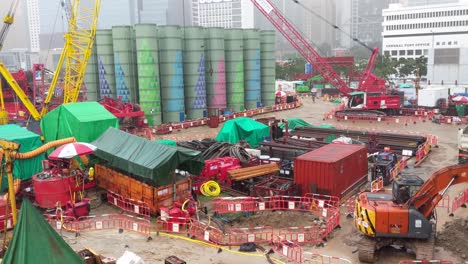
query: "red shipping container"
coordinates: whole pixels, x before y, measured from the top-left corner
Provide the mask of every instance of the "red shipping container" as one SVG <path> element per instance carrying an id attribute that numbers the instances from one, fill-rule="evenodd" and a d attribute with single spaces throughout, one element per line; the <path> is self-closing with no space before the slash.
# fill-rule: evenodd
<path id="1" fill-rule="evenodd" d="M 306 193 L 316 193 L 336 196 L 340 198 L 366 176 L 368 172 L 367 153 L 367 147 L 364 145 L 352 145 L 332 143 L 297 157 L 294 162 L 294 182 L 300 186 L 302 195 Z"/>

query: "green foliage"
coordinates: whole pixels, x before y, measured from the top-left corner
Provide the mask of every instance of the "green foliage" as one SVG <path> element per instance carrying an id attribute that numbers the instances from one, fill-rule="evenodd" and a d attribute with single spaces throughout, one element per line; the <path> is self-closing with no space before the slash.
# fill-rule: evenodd
<path id="1" fill-rule="evenodd" d="M 296 56 L 296 57 L 290 59 L 289 58 L 287 62 L 282 65 L 276 63 L 276 79 L 291 80 L 295 74 L 304 73 L 305 66 L 306 62 L 304 58 Z"/>

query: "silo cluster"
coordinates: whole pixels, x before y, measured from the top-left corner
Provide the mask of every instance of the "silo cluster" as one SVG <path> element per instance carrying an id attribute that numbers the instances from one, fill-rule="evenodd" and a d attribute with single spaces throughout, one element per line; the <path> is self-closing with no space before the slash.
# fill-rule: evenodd
<path id="1" fill-rule="evenodd" d="M 139 105 L 144 112 L 150 126 L 166 123 L 171 123 L 206 117 L 209 110 L 215 108 L 225 112 L 236 112 L 274 104 L 275 80 L 275 32 L 252 29 L 236 29 L 166 26 L 158 26 L 154 24 L 138 24 L 134 26 L 115 26 L 111 29 L 98 30 L 92 55 L 89 62 L 85 77 L 85 84 L 89 100 L 98 100 L 108 97 Z"/>

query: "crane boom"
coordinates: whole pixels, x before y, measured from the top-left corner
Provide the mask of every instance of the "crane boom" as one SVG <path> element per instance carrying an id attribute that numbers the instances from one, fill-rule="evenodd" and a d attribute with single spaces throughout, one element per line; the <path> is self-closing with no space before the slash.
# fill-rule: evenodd
<path id="1" fill-rule="evenodd" d="M 94 42 L 97 24 L 100 8 L 100 0 L 90 1 L 93 6 L 88 6 L 79 0 L 74 0 L 71 6 L 68 31 L 65 35 L 65 45 L 60 58 L 46 98 L 41 112 L 41 116 L 46 115 L 55 88 L 61 72 L 64 61 L 66 63 L 65 72 L 63 92 L 64 92 L 63 104 L 76 102 L 79 96 L 86 68 L 92 49 Z"/>
<path id="2" fill-rule="evenodd" d="M 420 188 L 406 203 L 406 206 L 410 206 L 415 208 L 427 218 L 431 215 L 434 209 L 445 193 L 451 185 L 460 184 L 458 183 L 468 182 L 468 164 L 461 165 L 454 165 L 439 170 L 432 175 Z"/>
<path id="3" fill-rule="evenodd" d="M 339 75 L 319 54 L 299 32 L 294 27 L 278 9 L 270 0 L 251 0 L 252 2 L 276 28 L 289 42 L 306 60 L 314 66 L 318 73 L 320 73 L 323 77 L 327 81 L 336 88 L 340 90 L 347 97 L 352 91 L 350 87 L 343 81 Z"/>
<path id="4" fill-rule="evenodd" d="M 7 14 L 4 18 L 3 21 L 4 23 L 2 28 L 0 32 L 0 51 L 2 50 L 4 42 L 11 25 L 12 25 L 14 21 L 14 17 L 16 9 L 19 3 L 19 0 L 14 0 L 11 5 L 9 10 Z"/>

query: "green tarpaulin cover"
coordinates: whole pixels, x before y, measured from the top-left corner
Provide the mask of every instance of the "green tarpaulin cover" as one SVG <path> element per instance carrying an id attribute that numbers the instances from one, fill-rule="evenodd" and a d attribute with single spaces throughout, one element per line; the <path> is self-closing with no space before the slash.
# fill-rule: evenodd
<path id="1" fill-rule="evenodd" d="M 329 128 L 334 129 L 335 127 L 329 124 L 325 124 L 325 123 L 318 126 L 313 125 L 309 123 L 308 123 L 302 119 L 298 118 L 289 118 L 287 119 L 288 123 L 288 128 L 289 130 L 293 130 L 297 128 L 298 127 L 302 127 L 306 126 L 308 127 L 325 128 Z M 285 129 L 285 123 L 278 124 L 281 129 Z"/>
<path id="2" fill-rule="evenodd" d="M 109 162 L 109 166 L 119 169 L 152 186 L 160 186 L 172 183 L 172 175 L 176 168 L 198 175 L 204 167 L 204 161 L 200 152 L 185 148 L 166 145 L 145 139 L 122 131 L 114 128 L 108 128 L 99 138 L 91 143 L 97 147 L 94 155 Z"/>
<path id="3" fill-rule="evenodd" d="M 97 138 L 110 127 L 118 128 L 118 119 L 97 102 L 82 102 L 78 103 L 65 104 L 60 106 L 46 114 L 42 119 L 40 125 L 45 142 L 49 142 L 55 140 L 70 137 L 75 137 L 77 141 L 90 143 Z"/>
<path id="4" fill-rule="evenodd" d="M 323 80 L 323 76 L 321 75 L 317 75 L 313 76 L 310 80 L 311 81 L 319 81 Z"/>
<path id="5" fill-rule="evenodd" d="M 84 263 L 79 256 L 61 237 L 51 226 L 31 203 L 28 199 L 24 199 L 20 211 L 17 225 L 15 227 L 12 239 L 4 257 L 2 263 L 9 264 L 65 264 L 80 264 Z"/>
<path id="6" fill-rule="evenodd" d="M 176 141 L 172 140 L 166 140 L 162 139 L 164 140 L 153 140 L 156 142 L 162 144 L 174 146 L 178 146 L 177 145 Z"/>
<path id="7" fill-rule="evenodd" d="M 252 148 L 256 148 L 263 139 L 270 136 L 270 130 L 269 126 L 265 125 L 247 117 L 240 117 L 225 122 L 223 126 L 217 135 L 216 141 L 225 142 L 229 142 L 233 144 L 237 144 L 241 140 L 246 140 Z"/>
<path id="8" fill-rule="evenodd" d="M 15 142 L 20 144 L 19 152 L 24 153 L 35 149 L 43 145 L 39 135 L 29 131 L 26 129 L 19 126 L 10 124 L 11 125 L 4 125 L 0 126 L 0 139 L 11 141 Z M 28 159 L 20 160 L 18 159 L 14 161 L 13 166 L 13 174 L 14 178 L 22 179 L 23 180 L 31 178 L 32 175 L 42 171 L 42 162 L 45 158 L 43 153 L 35 157 Z M 4 190 L 8 187 L 6 174 L 4 174 L 2 188 Z M 0 163 L 4 163 L 3 159 Z"/>

